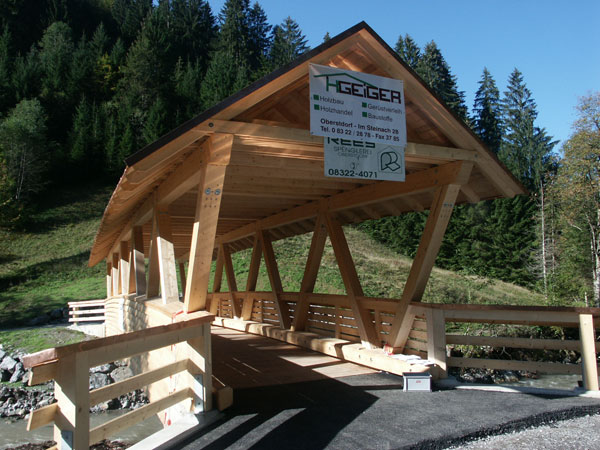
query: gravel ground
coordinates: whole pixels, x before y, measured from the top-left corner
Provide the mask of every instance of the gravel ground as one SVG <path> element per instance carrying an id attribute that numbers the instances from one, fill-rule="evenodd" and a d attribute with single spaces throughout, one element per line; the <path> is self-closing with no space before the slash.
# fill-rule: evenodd
<path id="1" fill-rule="evenodd" d="M 562 450 L 566 449 L 581 450 L 589 450 L 600 449 L 600 414 L 596 414 L 567 420 L 557 421 L 536 427 L 500 435 L 492 436 L 474 441 L 470 443 L 449 448 L 453 450 L 503 450 L 508 449 L 531 450 Z"/>

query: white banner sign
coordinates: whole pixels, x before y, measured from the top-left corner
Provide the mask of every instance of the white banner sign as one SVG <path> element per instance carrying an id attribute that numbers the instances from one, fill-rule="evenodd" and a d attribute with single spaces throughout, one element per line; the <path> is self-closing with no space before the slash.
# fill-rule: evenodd
<path id="1" fill-rule="evenodd" d="M 324 168 L 324 176 L 335 177 L 372 179 L 376 180 L 405 181 L 404 147 L 400 147 L 353 139 L 325 137 L 324 142 L 325 161 Z"/>
<path id="2" fill-rule="evenodd" d="M 310 64 L 310 134 L 327 137 L 354 139 L 383 144 L 405 147 L 407 142 L 403 81 L 331 67 Z"/>

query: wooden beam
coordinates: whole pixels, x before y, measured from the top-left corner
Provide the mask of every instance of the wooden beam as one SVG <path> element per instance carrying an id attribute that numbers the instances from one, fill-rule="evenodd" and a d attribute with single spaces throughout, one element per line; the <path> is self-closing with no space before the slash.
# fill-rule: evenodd
<path id="1" fill-rule="evenodd" d="M 246 295 L 244 298 L 241 316 L 243 320 L 251 320 L 252 310 L 254 301 L 253 297 L 249 293 L 256 290 L 256 286 L 259 272 L 262 254 L 261 235 L 258 231 L 254 236 L 253 248 L 246 286 Z"/>
<path id="2" fill-rule="evenodd" d="M 120 248 L 119 252 L 120 258 L 119 265 L 120 263 L 121 289 L 122 289 L 121 294 L 125 295 L 129 294 L 130 269 L 129 256 L 129 247 L 127 241 L 120 241 Z"/>
<path id="3" fill-rule="evenodd" d="M 238 292 L 236 279 L 230 252 L 227 244 L 221 244 L 220 249 L 223 255 L 224 266 L 227 280 L 228 288 L 230 295 L 230 299 L 233 312 L 234 318 L 241 318 L 241 311 L 239 306 L 235 298 L 235 293 Z"/>
<path id="4" fill-rule="evenodd" d="M 388 339 L 388 344 L 395 348 L 404 346 L 414 319 L 408 311 L 410 303 L 421 299 L 431 272 L 453 210 L 454 205 L 462 184 L 468 180 L 472 167 L 472 163 L 460 163 L 460 169 L 456 178 L 457 184 L 440 186 L 436 191 L 435 197 L 421 238 L 419 246 L 403 291 L 402 297 L 396 308 L 394 321 Z"/>
<path id="5" fill-rule="evenodd" d="M 186 279 L 185 262 L 183 261 L 179 261 L 178 264 L 180 278 L 183 291 L 183 295 L 185 296 Z"/>
<path id="6" fill-rule="evenodd" d="M 120 288 L 119 260 L 119 253 L 112 253 L 112 276 L 111 274 L 112 282 L 112 288 L 113 296 L 119 295 L 121 291 Z"/>
<path id="7" fill-rule="evenodd" d="M 438 372 L 434 375 L 439 379 L 447 377 L 446 350 L 446 334 L 444 312 L 443 310 L 435 309 L 429 309 L 426 314 L 427 328 L 427 359 L 434 362 L 436 365 L 435 371 Z"/>
<path id="8" fill-rule="evenodd" d="M 597 361 L 597 355 L 595 345 L 595 334 L 593 318 L 592 314 L 580 314 L 580 329 L 581 351 L 582 361 L 583 379 L 584 389 L 591 391 L 598 391 L 599 389 Z"/>
<path id="9" fill-rule="evenodd" d="M 107 257 L 106 264 L 106 298 L 109 298 L 113 296 L 112 279 L 112 263 Z"/>
<path id="10" fill-rule="evenodd" d="M 150 240 L 149 258 L 148 269 L 147 294 L 147 298 L 157 297 L 159 295 L 160 285 L 160 271 L 159 267 L 158 244 L 157 240 L 158 234 L 158 227 L 155 212 L 152 215 L 152 220 Z"/>
<path id="11" fill-rule="evenodd" d="M 293 331 L 299 331 L 304 330 L 306 323 L 309 307 L 308 295 L 313 291 L 322 257 L 327 237 L 326 220 L 322 213 L 317 218 L 309 252 L 301 284 L 300 293 L 297 300 L 294 315 L 294 319 L 290 329 Z"/>
<path id="12" fill-rule="evenodd" d="M 215 268 L 212 293 L 216 293 L 221 291 L 222 280 L 223 274 L 223 264 L 224 266 L 223 258 L 223 254 L 219 245 Z M 220 298 L 216 298 L 213 296 L 210 302 L 209 308 L 211 314 L 217 314 L 220 303 Z"/>
<path id="13" fill-rule="evenodd" d="M 143 233 L 143 229 L 139 226 L 134 226 L 132 232 L 132 255 L 131 264 L 133 265 L 132 270 L 135 278 L 134 283 L 134 293 L 138 296 L 146 295 L 147 290 L 145 268 Z M 130 285 L 130 292 L 132 289 Z"/>
<path id="14" fill-rule="evenodd" d="M 349 248 L 342 228 L 339 222 L 332 215 L 327 215 L 326 223 L 327 229 L 345 287 L 346 291 L 353 313 L 354 318 L 358 328 L 360 338 L 363 345 L 368 348 L 382 346 L 374 327 L 370 313 L 359 304 L 357 298 L 363 296 L 363 292 Z"/>
<path id="15" fill-rule="evenodd" d="M 179 301 L 179 295 L 177 281 L 176 264 L 172 233 L 170 216 L 167 207 L 157 205 L 155 212 L 157 227 L 157 248 L 161 295 L 164 304 Z"/>
<path id="16" fill-rule="evenodd" d="M 192 312 L 206 308 L 206 299 L 217 226 L 223 190 L 223 184 L 227 166 L 229 162 L 233 140 L 233 135 L 216 134 L 208 140 L 209 159 L 218 154 L 217 162 L 205 165 L 199 175 L 198 190 L 195 217 L 191 242 L 186 291 L 184 302 L 184 308 L 186 312 Z"/>
<path id="17" fill-rule="evenodd" d="M 286 303 L 282 300 L 281 296 L 283 292 L 282 284 L 277 264 L 270 237 L 268 233 L 261 230 L 259 232 L 262 245 L 262 249 L 273 295 L 273 299 L 279 318 L 279 322 L 282 329 L 290 329 L 290 321 L 288 308 Z"/>
<path id="18" fill-rule="evenodd" d="M 407 175 L 404 183 L 385 181 L 364 186 L 302 205 L 241 227 L 221 236 L 216 240 L 217 244 L 235 241 L 254 234 L 258 230 L 267 230 L 317 216 L 321 208 L 326 211 L 333 212 L 377 202 L 394 199 L 415 193 L 430 190 L 444 184 L 465 184 L 468 180 L 468 175 L 462 170 L 463 162 L 454 162 Z"/>

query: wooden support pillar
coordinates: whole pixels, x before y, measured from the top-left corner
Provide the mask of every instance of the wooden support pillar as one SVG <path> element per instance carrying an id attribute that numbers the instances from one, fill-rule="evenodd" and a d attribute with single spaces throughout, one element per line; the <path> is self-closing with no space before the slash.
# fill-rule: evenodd
<path id="1" fill-rule="evenodd" d="M 112 287 L 112 264 L 107 257 L 106 264 L 106 298 L 110 298 L 113 296 Z"/>
<path id="2" fill-rule="evenodd" d="M 54 440 L 58 443 L 57 448 L 61 450 L 76 450 L 89 448 L 89 369 L 87 352 L 76 352 L 61 359 L 55 377 L 55 397 L 59 406 L 58 412 L 55 417 L 54 434 Z"/>
<path id="3" fill-rule="evenodd" d="M 237 283 L 235 278 L 235 274 L 232 261 L 230 252 L 227 244 L 220 244 L 220 250 L 223 256 L 223 262 L 226 274 L 227 281 L 231 304 L 232 309 L 234 318 L 241 318 L 241 309 L 235 298 L 235 294 L 237 291 Z"/>
<path id="4" fill-rule="evenodd" d="M 262 249 L 273 295 L 273 299 L 279 318 L 279 322 L 282 329 L 289 329 L 290 325 L 289 310 L 286 303 L 282 299 L 281 297 L 283 290 L 281 279 L 269 234 L 262 230 L 259 232 L 262 245 Z"/>
<path id="5" fill-rule="evenodd" d="M 388 339 L 388 344 L 395 348 L 403 348 L 410 332 L 415 317 L 407 311 L 411 302 L 421 300 L 453 210 L 454 205 L 462 184 L 468 181 L 473 164 L 463 162 L 455 180 L 455 184 L 441 186 L 436 190 L 435 195 L 419 246 L 400 300 L 396 308 L 394 321 Z"/>
<path id="6" fill-rule="evenodd" d="M 327 236 L 326 223 L 324 215 L 320 214 L 317 218 L 309 252 L 301 285 L 300 292 L 294 313 L 294 319 L 290 329 L 293 331 L 301 331 L 305 329 L 309 308 L 308 294 L 312 293 L 317 278 Z"/>
<path id="7" fill-rule="evenodd" d="M 118 253 L 113 253 L 112 256 L 112 290 L 113 296 L 118 296 L 120 292 L 120 286 L 119 263 L 119 258 Z"/>
<path id="8" fill-rule="evenodd" d="M 132 276 L 130 278 L 130 293 L 134 293 L 138 296 L 146 295 L 147 291 L 145 268 L 144 246 L 143 237 L 143 229 L 139 226 L 135 226 L 132 230 L 131 249 L 130 268 Z"/>
<path id="9" fill-rule="evenodd" d="M 599 386 L 597 364 L 597 358 L 595 346 L 595 334 L 593 316 L 590 314 L 579 314 L 580 330 L 581 349 L 582 361 L 583 385 L 586 390 L 591 391 L 599 391 Z"/>
<path id="10" fill-rule="evenodd" d="M 120 241 L 120 259 L 119 263 L 120 265 L 121 287 L 121 294 L 125 295 L 129 295 L 130 266 L 129 261 L 129 247 L 127 241 Z"/>
<path id="11" fill-rule="evenodd" d="M 252 292 L 256 290 L 256 286 L 259 272 L 262 253 L 262 248 L 260 234 L 256 232 L 254 239 L 252 254 L 246 286 L 246 293 L 244 299 L 242 310 L 242 320 L 251 320 L 254 300 Z"/>
<path id="12" fill-rule="evenodd" d="M 381 343 L 377 335 L 370 312 L 359 304 L 357 297 L 361 297 L 364 295 L 343 230 L 339 222 L 329 214 L 326 220 L 327 228 L 339 268 L 358 329 L 362 344 L 367 347 L 379 347 Z"/>
<path id="13" fill-rule="evenodd" d="M 210 323 L 202 324 L 202 336 L 188 341 L 187 342 L 187 355 L 190 360 L 190 364 L 187 372 L 189 377 L 188 383 L 194 393 L 193 404 L 194 413 L 206 412 L 212 409 L 212 359 L 211 340 Z"/>
<path id="14" fill-rule="evenodd" d="M 208 140 L 203 147 L 207 154 L 203 161 L 204 166 L 200 172 L 194 225 L 192 235 L 184 306 L 185 312 L 190 312 L 205 309 L 212 258 L 215 245 L 216 232 L 226 170 L 229 163 L 233 141 L 233 135 L 227 134 L 214 134 Z"/>
<path id="15" fill-rule="evenodd" d="M 434 362 L 437 366 L 433 375 L 436 379 L 447 378 L 446 347 L 446 333 L 444 311 L 439 309 L 427 309 L 426 313 L 427 329 L 427 359 Z"/>
<path id="16" fill-rule="evenodd" d="M 185 266 L 185 262 L 183 261 L 179 261 L 178 263 L 180 278 L 184 297 L 185 296 L 186 278 Z"/>
<path id="17" fill-rule="evenodd" d="M 169 213 L 167 208 L 163 206 L 157 206 L 155 209 L 155 221 L 157 225 L 157 236 L 156 245 L 157 251 L 159 272 L 161 296 L 164 304 L 179 301 L 179 295 L 177 281 L 176 265 L 173 241 L 171 230 L 171 222 Z"/>
<path id="18" fill-rule="evenodd" d="M 220 245 L 218 249 L 217 260 L 215 265 L 215 269 L 212 292 L 216 293 L 221 291 L 222 280 L 223 270 L 223 256 Z M 211 314 L 217 314 L 220 304 L 220 300 L 213 297 L 209 305 Z"/>
<path id="19" fill-rule="evenodd" d="M 160 283 L 160 277 L 157 236 L 158 236 L 158 226 L 156 222 L 156 215 L 153 211 L 152 220 L 150 244 L 148 269 L 147 292 L 147 297 L 148 299 L 156 297 L 159 295 Z"/>

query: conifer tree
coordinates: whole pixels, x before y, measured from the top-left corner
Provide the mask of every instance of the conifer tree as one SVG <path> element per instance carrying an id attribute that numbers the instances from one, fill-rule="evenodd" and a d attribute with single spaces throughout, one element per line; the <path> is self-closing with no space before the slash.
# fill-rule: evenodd
<path id="1" fill-rule="evenodd" d="M 398 54 L 413 70 L 417 70 L 418 65 L 421 58 L 421 53 L 419 48 L 410 35 L 406 34 L 404 37 L 402 36 L 399 37 L 395 47 L 395 50 Z"/>
<path id="2" fill-rule="evenodd" d="M 500 148 L 502 137 L 502 129 L 501 125 L 502 115 L 499 91 L 493 78 L 487 68 L 484 68 L 482 76 L 479 82 L 479 87 L 476 93 L 473 108 L 473 115 L 472 122 L 474 131 L 487 146 L 491 150 L 497 154 Z"/>
<path id="3" fill-rule="evenodd" d="M 289 15 L 281 25 L 274 27 L 273 32 L 273 44 L 271 50 L 270 58 L 274 68 L 277 68 L 286 65 L 308 50 L 307 39 L 302 33 L 300 27 Z"/>
<path id="4" fill-rule="evenodd" d="M 270 33 L 272 26 L 268 23 L 266 13 L 256 1 L 248 13 L 249 15 L 248 21 L 249 27 L 249 48 L 251 56 L 249 63 L 253 73 L 259 72 L 266 64 L 268 55 L 272 44 L 272 39 Z M 253 76 L 254 79 L 259 76 Z M 256 74 L 261 75 L 262 73 Z"/>
<path id="5" fill-rule="evenodd" d="M 10 88 L 11 84 L 11 78 L 12 64 L 10 50 L 10 44 L 11 36 L 7 26 L 0 36 L 0 118 L 13 102 L 13 96 Z"/>
<path id="6" fill-rule="evenodd" d="M 42 75 L 42 68 L 40 63 L 38 51 L 34 47 L 24 56 L 19 55 L 15 58 L 13 70 L 11 78 L 11 89 L 17 102 L 26 99 L 30 99 L 36 97 L 39 93 Z"/>
<path id="7" fill-rule="evenodd" d="M 183 60 L 192 62 L 199 61 L 204 71 L 208 64 L 209 54 L 217 32 L 216 22 L 209 4 L 204 0 L 170 0 L 172 28 L 173 48 L 173 55 Z"/>

